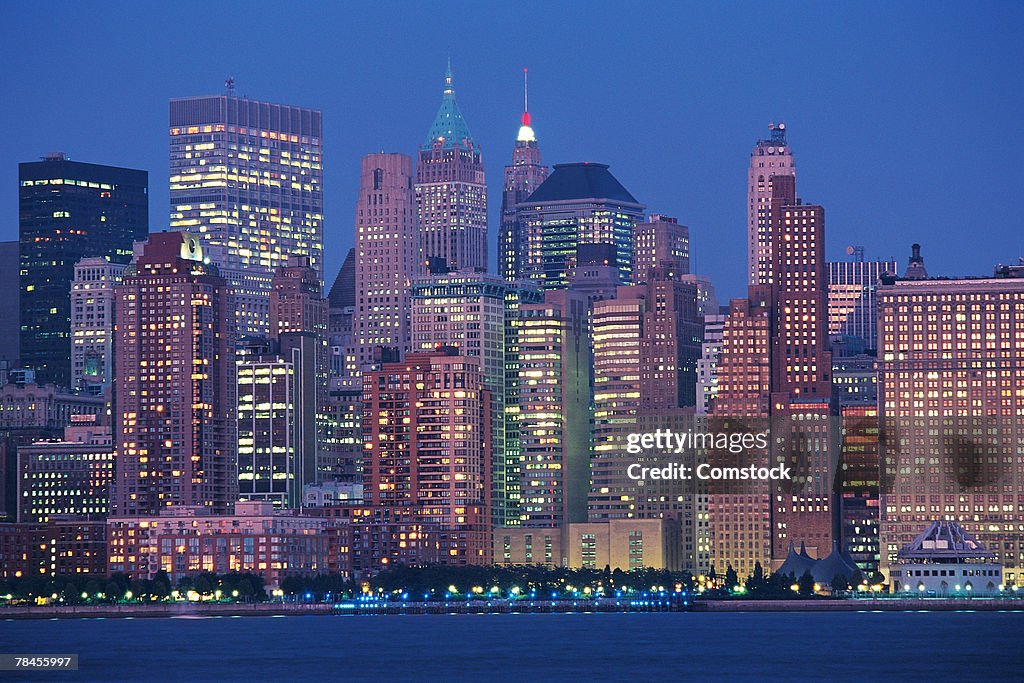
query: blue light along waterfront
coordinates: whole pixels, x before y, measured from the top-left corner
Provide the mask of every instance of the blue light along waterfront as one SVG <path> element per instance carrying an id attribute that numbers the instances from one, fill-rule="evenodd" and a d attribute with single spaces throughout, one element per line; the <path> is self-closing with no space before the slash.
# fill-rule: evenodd
<path id="1" fill-rule="evenodd" d="M 219 680 L 479 680 L 591 680 L 764 679 L 903 680 L 1021 680 L 1024 659 L 1020 647 L 1024 613 L 926 612 L 881 613 L 707 613 L 249 617 L 243 618 L 97 619 L 0 622 L 0 651 L 7 653 L 79 653 L 80 671 L 25 675 L 4 680 Z"/>

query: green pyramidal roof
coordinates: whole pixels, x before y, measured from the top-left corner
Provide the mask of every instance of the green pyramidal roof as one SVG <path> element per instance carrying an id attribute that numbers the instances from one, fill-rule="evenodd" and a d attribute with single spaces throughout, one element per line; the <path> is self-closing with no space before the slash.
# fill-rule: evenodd
<path id="1" fill-rule="evenodd" d="M 443 138 L 443 148 L 449 149 L 453 148 L 464 140 L 473 141 L 470 132 L 457 104 L 455 97 L 450 61 L 445 76 L 442 102 L 429 132 L 420 149 L 426 151 L 431 150 L 436 140 Z"/>

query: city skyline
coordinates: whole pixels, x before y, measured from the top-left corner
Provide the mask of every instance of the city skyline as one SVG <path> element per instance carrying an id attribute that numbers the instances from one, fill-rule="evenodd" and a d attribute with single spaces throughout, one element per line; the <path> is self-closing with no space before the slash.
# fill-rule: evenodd
<path id="1" fill-rule="evenodd" d="M 20 22 L 43 26 L 30 8 L 15 9 L 3 50 L 11 50 L 8 90 L 33 117 L 4 114 L 7 129 L 17 131 L 0 172 L 0 181 L 9 180 L 15 165 L 60 150 L 77 160 L 149 170 L 152 230 L 167 228 L 166 106 L 171 98 L 220 93 L 225 77 L 234 76 L 239 95 L 321 109 L 325 120 L 325 280 L 331 282 L 352 242 L 360 156 L 379 149 L 412 154 L 437 107 L 437 84 L 450 54 L 461 107 L 482 150 L 489 179 L 488 238 L 491 268 L 495 271 L 501 171 L 510 158 L 522 109 L 522 67 L 530 67 L 532 123 L 547 165 L 587 160 L 607 164 L 648 210 L 672 215 L 691 228 L 695 259 L 690 271 L 711 276 L 723 301 L 743 293 L 746 264 L 720 241 L 742 245 L 745 239 L 742 170 L 768 122 L 786 121 L 805 199 L 829 206 L 828 260 L 842 260 L 847 245 L 865 246 L 867 259 L 904 258 L 911 242 L 921 242 L 934 275 L 980 275 L 1018 257 L 1012 199 L 1023 173 L 1011 154 L 1022 134 L 1008 113 L 1020 109 L 1020 92 L 1007 86 L 1022 54 L 1006 29 L 1014 17 L 956 16 L 953 8 L 918 18 L 910 6 L 890 10 L 883 21 L 853 8 L 820 8 L 779 23 L 784 8 L 770 12 L 748 5 L 706 9 L 690 23 L 625 21 L 617 28 L 626 44 L 656 44 L 675 35 L 672 26 L 688 25 L 689 42 L 672 56 L 655 55 L 649 49 L 592 51 L 587 63 L 563 52 L 550 27 L 573 22 L 595 47 L 609 40 L 616 22 L 598 21 L 577 6 L 487 11 L 467 4 L 453 27 L 441 29 L 435 46 L 417 53 L 413 68 L 406 47 L 372 63 L 360 50 L 381 36 L 373 29 L 344 49 L 325 44 L 321 59 L 298 70 L 270 65 L 240 67 L 236 40 L 215 41 L 203 60 L 167 49 L 149 27 L 156 22 L 154 9 L 120 6 L 109 10 L 143 28 L 133 35 L 112 32 L 105 11 L 80 12 L 71 7 L 49 23 L 47 32 L 65 37 L 29 62 L 27 44 L 39 31 L 17 32 Z M 401 35 L 438 21 L 412 5 L 398 5 L 362 15 L 369 26 L 398 14 Z M 487 41 L 495 32 L 530 16 L 536 29 L 520 42 Z M 779 33 L 776 52 L 768 58 L 749 44 L 768 21 Z M 97 53 L 70 60 L 81 49 L 71 22 L 106 45 Z M 966 225 L 983 237 L 967 255 L 954 248 L 959 231 Z M 942 187 L 950 168 L 959 168 L 960 201 L 949 203 Z M 309 13 L 329 26 L 345 17 L 341 10 L 314 6 Z M 701 37 L 701 25 L 724 22 L 736 29 L 727 36 Z M 299 15 L 280 24 L 285 37 L 308 25 Z M 69 120 L 56 103 L 75 99 L 79 115 Z M 13 197 L 0 197 L 0 213 L 14 217 Z M 863 169 L 858 192 L 848 192 L 852 169 Z M 124 78 L 103 77 L 108 64 L 124 66 Z M 468 36 L 457 27 L 476 21 L 480 35 Z M 119 119 L 106 116 L 113 101 L 127 114 Z M 637 107 L 657 91 L 657 107 Z M 651 61 L 664 67 L 664 76 L 644 67 Z M 1020 11 L 992 6 L 989 15 Z M 913 15 L 918 31 L 902 31 Z M 13 219 L 0 237 L 13 238 Z M 956 83 L 957 97 L 947 96 L 948 83 Z M 840 38 L 830 26 L 846 26 Z"/>

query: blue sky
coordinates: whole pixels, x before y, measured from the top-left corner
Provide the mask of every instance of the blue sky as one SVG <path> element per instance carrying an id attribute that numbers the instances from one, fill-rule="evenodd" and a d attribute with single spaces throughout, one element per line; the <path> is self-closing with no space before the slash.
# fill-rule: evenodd
<path id="1" fill-rule="evenodd" d="M 545 162 L 602 161 L 649 210 L 676 216 L 691 227 L 695 271 L 713 276 L 722 300 L 745 292 L 745 173 L 751 147 L 770 121 L 786 121 L 797 162 L 799 195 L 826 207 L 827 255 L 841 259 L 847 244 L 864 245 L 869 258 L 897 257 L 904 264 L 912 242 L 919 241 L 932 274 L 989 274 L 993 265 L 1024 255 L 1019 197 L 1024 188 L 1024 3 L 930 3 L 718 2 L 709 4 L 594 2 L 311 3 L 67 2 L 5 4 L 0 32 L 0 130 L 0 240 L 17 237 L 17 164 L 59 149 L 79 160 L 149 169 L 152 229 L 167 225 L 167 99 L 220 92 L 231 74 L 241 95 L 321 108 L 325 119 L 325 228 L 329 283 L 353 241 L 353 215 L 361 154 L 379 150 L 415 153 L 438 107 L 445 58 L 452 57 L 459 103 L 486 160 L 490 194 L 492 253 L 496 237 L 502 166 L 509 161 L 521 107 L 521 68 L 530 67 L 533 121 Z"/>

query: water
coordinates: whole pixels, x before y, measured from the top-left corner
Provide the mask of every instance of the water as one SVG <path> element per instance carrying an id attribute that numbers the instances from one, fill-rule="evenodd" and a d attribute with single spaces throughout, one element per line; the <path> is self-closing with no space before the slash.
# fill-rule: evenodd
<path id="1" fill-rule="evenodd" d="M 1024 680 L 1024 653 L 1021 646 L 1024 613 L 925 612 L 837 613 L 715 613 L 323 616 L 49 620 L 0 622 L 0 653 L 79 653 L 80 671 L 25 674 L 0 673 L 0 680 L 70 681 L 85 680 L 292 681 L 511 680 L 745 680 Z"/>

